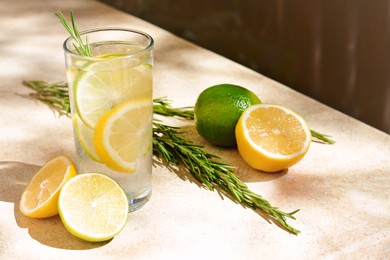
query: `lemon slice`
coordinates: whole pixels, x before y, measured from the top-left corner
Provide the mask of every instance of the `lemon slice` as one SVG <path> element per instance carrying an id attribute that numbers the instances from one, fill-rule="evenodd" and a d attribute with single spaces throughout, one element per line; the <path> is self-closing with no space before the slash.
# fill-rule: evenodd
<path id="1" fill-rule="evenodd" d="M 101 162 L 96 152 L 93 141 L 94 129 L 91 128 L 84 124 L 84 123 L 79 117 L 76 113 L 73 117 L 73 123 L 75 130 L 76 135 L 80 144 L 82 148 L 89 157 L 93 160 L 97 162 Z"/>
<path id="2" fill-rule="evenodd" d="M 114 55 L 106 57 L 107 61 L 100 61 L 91 63 L 78 74 L 73 82 L 73 86 L 75 107 L 82 121 L 91 128 L 94 128 L 102 115 L 120 103 L 126 100 L 135 100 L 141 98 L 152 97 L 152 66 L 148 64 L 144 64 L 136 67 L 126 67 L 126 60 L 120 59 Z"/>
<path id="3" fill-rule="evenodd" d="M 95 149 L 100 159 L 107 167 L 120 172 L 130 173 L 135 171 L 138 157 L 144 155 L 151 148 L 152 124 L 152 99 L 142 99 L 140 100 L 126 102 L 117 106 L 102 116 L 95 129 L 94 140 Z"/>
<path id="4" fill-rule="evenodd" d="M 247 163 L 253 168 L 269 172 L 276 172 L 287 168 L 295 164 L 303 158 L 309 148 L 311 141 L 311 135 L 310 130 L 304 119 L 296 113 L 285 107 L 279 105 L 269 104 L 258 104 L 250 107 L 243 112 L 236 126 L 236 136 L 238 149 L 240 154 Z"/>
<path id="5" fill-rule="evenodd" d="M 109 177 L 103 174 L 97 173 L 85 173 L 76 176 L 66 183 L 61 190 L 58 202 L 59 213 L 62 221 L 67 230 L 75 236 L 88 241 L 94 242 L 105 241 L 111 239 L 121 231 L 127 222 L 129 208 L 128 204 L 128 200 L 125 193 L 119 184 Z"/>
<path id="6" fill-rule="evenodd" d="M 59 193 L 61 188 L 66 182 L 77 174 L 74 164 L 66 155 L 60 155 L 46 162 L 38 172 L 34 175 L 22 194 L 19 207 L 22 213 L 27 216 L 33 218 L 44 218 L 53 216 L 58 214 L 58 205 L 57 207 Z"/>

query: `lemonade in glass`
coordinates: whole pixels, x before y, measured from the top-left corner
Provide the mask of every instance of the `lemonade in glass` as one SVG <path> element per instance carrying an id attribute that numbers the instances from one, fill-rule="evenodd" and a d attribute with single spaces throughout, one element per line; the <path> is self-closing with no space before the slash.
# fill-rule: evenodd
<path id="1" fill-rule="evenodd" d="M 152 152 L 152 121 L 153 105 L 152 94 L 153 38 L 141 31 L 119 28 L 104 28 L 80 32 L 81 36 L 87 38 L 91 51 L 91 56 L 81 56 L 76 49 L 77 43 L 74 38 L 70 37 L 64 43 L 65 56 L 75 143 L 76 149 L 76 164 L 79 173 L 96 172 L 104 173 L 116 180 L 124 189 L 128 197 L 130 211 L 136 210 L 143 206 L 149 199 L 151 194 Z"/>

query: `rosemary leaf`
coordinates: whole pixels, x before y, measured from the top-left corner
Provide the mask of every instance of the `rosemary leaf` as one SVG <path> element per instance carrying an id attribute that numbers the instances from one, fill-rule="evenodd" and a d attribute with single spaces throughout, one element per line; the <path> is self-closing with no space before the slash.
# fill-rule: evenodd
<path id="1" fill-rule="evenodd" d="M 49 106 L 52 110 L 56 111 L 60 115 L 65 115 L 70 116 L 70 105 L 69 101 L 68 88 L 66 83 L 57 82 L 57 83 L 48 84 L 47 82 L 36 80 L 31 80 L 29 81 L 23 81 L 24 85 L 34 90 L 35 92 L 30 94 L 30 96 L 43 102 Z"/>
<path id="2" fill-rule="evenodd" d="M 334 144 L 335 142 L 330 136 L 316 131 L 311 129 L 312 141 L 324 144 Z"/>
<path id="3" fill-rule="evenodd" d="M 245 183 L 240 180 L 234 173 L 235 167 L 215 161 L 218 157 L 203 150 L 201 146 L 193 144 L 192 142 L 181 137 L 178 128 L 168 126 L 154 122 L 154 133 L 153 144 L 154 154 L 160 155 L 166 162 L 178 165 L 177 157 L 184 164 L 187 171 L 212 191 L 218 187 L 234 200 L 255 210 L 260 210 L 266 213 L 269 219 L 277 223 L 290 232 L 296 234 L 301 232 L 289 225 L 286 220 L 288 218 L 295 219 L 294 214 L 299 211 L 296 210 L 290 213 L 286 213 L 273 206 L 264 198 L 250 190 Z"/>
<path id="4" fill-rule="evenodd" d="M 71 25 L 68 23 L 65 17 L 62 13 L 63 12 L 57 11 L 59 12 L 55 12 L 55 14 L 58 18 L 61 23 L 68 32 L 73 39 L 77 42 L 77 45 L 73 44 L 76 50 L 80 55 L 87 56 L 92 56 L 90 46 L 88 40 L 88 38 L 86 38 L 86 44 L 84 44 L 82 40 L 76 24 L 74 14 L 72 10 L 71 13 Z"/>
<path id="5" fill-rule="evenodd" d="M 183 119 L 192 120 L 194 119 L 194 114 L 193 107 L 189 106 L 190 107 L 183 107 L 177 108 L 171 107 L 171 102 L 170 102 L 165 98 L 157 98 L 153 100 L 154 104 L 153 110 L 155 114 L 157 114 L 168 117 L 178 117 Z"/>

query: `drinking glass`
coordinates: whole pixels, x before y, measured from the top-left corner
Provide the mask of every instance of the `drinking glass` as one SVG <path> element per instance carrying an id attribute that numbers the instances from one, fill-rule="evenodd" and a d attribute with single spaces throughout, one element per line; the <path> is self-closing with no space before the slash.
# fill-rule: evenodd
<path id="1" fill-rule="evenodd" d="M 152 165 L 152 117 L 153 109 L 152 90 L 153 46 L 154 42 L 151 36 L 141 31 L 123 28 L 99 28 L 80 32 L 81 38 L 87 41 L 92 52 L 90 56 L 79 55 L 77 48 L 79 43 L 70 36 L 63 44 L 65 54 L 66 70 L 71 108 L 76 155 L 75 162 L 79 173 L 92 172 L 99 172 L 110 176 L 122 186 L 128 197 L 130 211 L 135 211 L 144 205 L 150 198 L 152 187 L 151 183 Z"/>

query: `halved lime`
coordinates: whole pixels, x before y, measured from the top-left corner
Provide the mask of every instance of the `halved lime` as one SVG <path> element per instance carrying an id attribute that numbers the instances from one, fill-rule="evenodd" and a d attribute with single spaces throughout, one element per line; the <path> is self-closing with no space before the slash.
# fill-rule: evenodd
<path id="1" fill-rule="evenodd" d="M 58 203 L 59 213 L 62 221 L 67 230 L 75 236 L 88 241 L 96 242 L 109 240 L 119 233 L 124 227 L 127 221 L 129 209 L 127 196 L 121 186 L 111 178 L 101 173 L 86 173 L 77 175 L 67 182 L 62 188 L 59 197 Z"/>
<path id="2" fill-rule="evenodd" d="M 102 61 L 92 62 L 77 75 L 73 83 L 74 99 L 76 110 L 82 121 L 91 128 L 95 128 L 97 123 L 102 115 L 120 103 L 129 100 L 136 100 L 140 98 L 152 98 L 152 65 L 145 64 L 134 67 L 124 59 L 115 59 L 116 55 L 112 55 L 112 59 L 107 57 L 107 61 Z"/>

